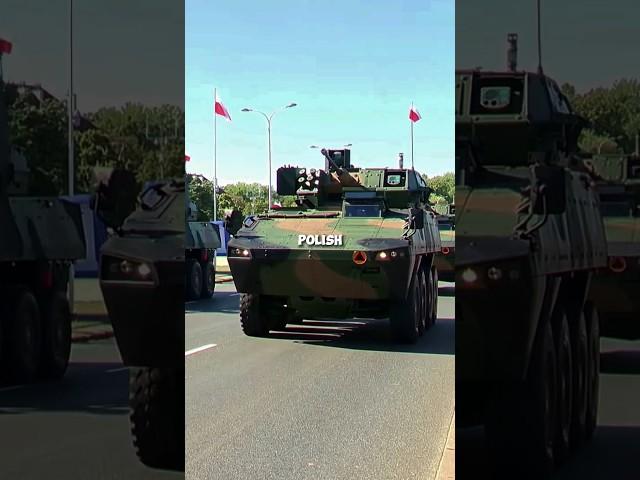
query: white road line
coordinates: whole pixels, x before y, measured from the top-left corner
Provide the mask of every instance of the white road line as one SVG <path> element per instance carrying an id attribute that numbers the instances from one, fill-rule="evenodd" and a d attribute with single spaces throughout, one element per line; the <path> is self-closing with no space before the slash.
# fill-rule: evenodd
<path id="1" fill-rule="evenodd" d="M 217 346 L 216 344 L 209 344 L 203 346 L 192 349 L 185 352 L 185 357 L 194 354 L 208 349 L 213 348 Z"/>
<path id="2" fill-rule="evenodd" d="M 127 370 L 130 369 L 127 367 L 122 367 L 118 368 L 112 369 L 106 371 L 106 373 L 115 373 Z"/>

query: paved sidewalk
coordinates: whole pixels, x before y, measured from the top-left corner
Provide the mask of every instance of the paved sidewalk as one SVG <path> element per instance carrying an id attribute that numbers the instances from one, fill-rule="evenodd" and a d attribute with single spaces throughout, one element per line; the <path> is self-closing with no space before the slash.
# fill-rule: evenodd
<path id="1" fill-rule="evenodd" d="M 74 284 L 74 304 L 73 309 L 74 319 L 72 323 L 72 342 L 85 342 L 113 337 L 113 332 L 97 278 L 76 278 Z"/>

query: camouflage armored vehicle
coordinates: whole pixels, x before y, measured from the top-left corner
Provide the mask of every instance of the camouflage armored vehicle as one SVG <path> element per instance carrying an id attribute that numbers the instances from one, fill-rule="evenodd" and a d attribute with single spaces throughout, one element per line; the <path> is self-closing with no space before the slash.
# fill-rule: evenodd
<path id="1" fill-rule="evenodd" d="M 440 280 L 454 282 L 455 258 L 455 204 L 449 204 L 444 206 L 436 206 L 434 209 L 437 215 L 436 217 L 440 234 L 442 247 L 440 252 L 435 256 L 435 265 L 438 271 Z"/>
<path id="2" fill-rule="evenodd" d="M 221 243 L 218 230 L 210 222 L 197 222 L 197 206 L 190 201 L 187 194 L 186 210 L 187 222 L 185 250 L 185 268 L 186 272 L 185 285 L 185 293 L 188 300 L 211 298 L 215 289 L 215 280 L 216 250 L 220 247 Z"/>
<path id="3" fill-rule="evenodd" d="M 94 204 L 95 210 L 114 232 L 101 248 L 100 271 L 101 289 L 124 365 L 130 368 L 130 416 L 132 433 L 139 458 L 148 466 L 180 470 L 184 468 L 184 339 L 185 191 L 184 178 L 153 184 L 141 193 L 136 209 L 137 184 L 133 175 L 121 170 L 115 170 L 101 177 Z"/>
<path id="4" fill-rule="evenodd" d="M 575 447 L 591 436 L 595 427 L 598 404 L 599 342 L 598 317 L 594 305 L 587 300 L 594 271 L 606 266 L 606 241 L 597 195 L 587 174 L 576 169 L 577 138 L 585 122 L 575 113 L 556 83 L 542 72 L 515 71 L 515 67 L 506 71 L 460 70 L 456 72 L 456 367 L 457 425 L 483 423 L 495 466 L 502 470 L 515 472 L 513 478 L 543 478 Z"/>
<path id="5" fill-rule="evenodd" d="M 5 88 L 1 75 L 2 69 L 0 64 L 0 382 L 6 380 L 19 383 L 32 381 L 38 377 L 56 378 L 63 376 L 67 368 L 71 346 L 71 311 L 67 296 L 70 266 L 73 261 L 85 257 L 85 243 L 80 207 L 55 197 L 29 197 L 29 172 L 20 171 L 15 160 L 21 156 L 10 144 Z"/>
<path id="6" fill-rule="evenodd" d="M 600 196 L 601 208 L 604 218 L 608 251 L 608 268 L 602 271 L 594 278 L 591 295 L 599 310 L 603 335 L 632 339 L 640 339 L 640 157 L 628 155 L 606 156 L 598 155 L 587 160 L 587 164 L 594 172 L 597 178 L 597 186 Z"/>
<path id="7" fill-rule="evenodd" d="M 294 167 L 281 167 L 277 173 L 277 190 L 280 195 L 296 195 L 297 208 L 281 208 L 263 215 L 248 217 L 228 246 L 228 260 L 237 291 L 242 293 L 240 303 L 242 328 L 247 335 L 264 336 L 272 329 L 283 329 L 287 323 L 313 318 L 389 317 L 396 340 L 414 343 L 435 321 L 437 313 L 437 272 L 432 261 L 440 248 L 440 239 L 434 214 L 426 210 L 430 190 L 419 174 L 412 169 L 376 168 L 360 169 L 351 167 L 349 150 L 323 150 L 325 170 Z"/>

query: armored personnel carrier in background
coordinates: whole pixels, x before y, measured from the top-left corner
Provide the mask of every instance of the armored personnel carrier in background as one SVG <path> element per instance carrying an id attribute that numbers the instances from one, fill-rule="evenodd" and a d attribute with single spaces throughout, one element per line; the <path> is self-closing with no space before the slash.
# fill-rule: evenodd
<path id="1" fill-rule="evenodd" d="M 350 150 L 323 150 L 325 170 L 287 166 L 277 170 L 277 190 L 279 195 L 296 195 L 296 206 L 249 217 L 228 245 L 228 260 L 237 291 L 242 293 L 240 303 L 242 329 L 249 336 L 265 336 L 272 330 L 283 329 L 287 323 L 318 317 L 344 318 L 361 317 L 389 318 L 396 340 L 413 343 L 436 321 L 438 273 L 434 265 L 434 257 L 441 250 L 440 238 L 434 214 L 426 209 L 430 192 L 422 177 L 415 170 L 400 168 L 353 168 L 350 163 Z"/>
<path id="2" fill-rule="evenodd" d="M 197 206 L 189 200 L 187 184 L 187 202 L 185 203 L 187 220 L 185 251 L 185 294 L 187 300 L 192 300 L 212 298 L 215 288 L 216 250 L 222 245 L 218 229 L 209 222 L 201 222 L 197 221 L 198 213 Z"/>
<path id="3" fill-rule="evenodd" d="M 595 430 L 598 406 L 599 352 L 599 325 L 596 307 L 588 300 L 594 272 L 607 264 L 606 238 L 597 195 L 588 175 L 577 168 L 577 140 L 585 122 L 574 111 L 555 81 L 541 72 L 517 71 L 511 48 L 508 71 L 456 70 L 456 368 L 457 426 L 484 423 L 494 467 L 517 478 L 544 478 Z"/>
<path id="4" fill-rule="evenodd" d="M 608 266 L 594 278 L 590 297 L 598 307 L 601 323 L 601 331 L 602 335 L 631 339 L 640 339 L 640 157 L 636 155 L 595 155 L 585 162 L 596 176 L 597 189 L 600 195 L 601 210 L 604 218 L 607 240 Z"/>
<path id="5" fill-rule="evenodd" d="M 151 184 L 136 200 L 138 188 L 135 178 L 131 173 L 120 170 L 100 172 L 94 206 L 97 213 L 114 232 L 101 248 L 100 271 L 100 285 L 124 366 L 130 367 L 130 416 L 132 433 L 139 458 L 148 466 L 184 470 L 184 358 L 185 224 L 185 178 Z"/>
<path id="6" fill-rule="evenodd" d="M 5 88 L 1 75 L 2 69 L 0 64 L 0 382 L 7 381 L 19 383 L 29 382 L 39 377 L 56 378 L 63 376 L 67 368 L 71 346 L 71 309 L 67 296 L 71 262 L 85 257 L 85 239 L 79 206 L 58 198 L 29 196 L 28 176 L 18 175 L 18 168 L 11 159 L 22 158 L 10 145 Z"/>
<path id="7" fill-rule="evenodd" d="M 439 279 L 445 281 L 454 282 L 455 260 L 455 204 L 439 205 L 434 207 L 440 233 L 442 249 L 435 257 L 435 264 L 439 275 Z"/>

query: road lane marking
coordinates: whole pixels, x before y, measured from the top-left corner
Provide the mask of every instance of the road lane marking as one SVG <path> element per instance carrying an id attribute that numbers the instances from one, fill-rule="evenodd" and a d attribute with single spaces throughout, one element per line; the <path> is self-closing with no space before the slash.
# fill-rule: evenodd
<path id="1" fill-rule="evenodd" d="M 185 352 L 185 357 L 194 354 L 208 349 L 213 348 L 217 346 L 216 344 L 209 344 L 203 346 L 192 349 Z"/>
<path id="2" fill-rule="evenodd" d="M 106 371 L 106 373 L 115 373 L 127 370 L 130 368 L 128 367 L 119 367 L 121 368 L 117 368 L 111 369 Z"/>

